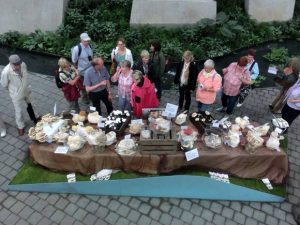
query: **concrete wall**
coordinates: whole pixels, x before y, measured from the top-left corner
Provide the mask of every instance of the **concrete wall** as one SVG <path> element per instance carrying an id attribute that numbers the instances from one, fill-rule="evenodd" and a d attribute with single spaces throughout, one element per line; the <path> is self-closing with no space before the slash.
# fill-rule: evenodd
<path id="1" fill-rule="evenodd" d="M 1 4 L 0 13 L 0 33 L 4 33 L 10 31 L 18 31 L 22 33 L 29 33 L 35 31 L 36 29 L 40 29 L 43 31 L 52 31 L 56 30 L 58 26 L 62 24 L 65 10 L 67 5 L 68 0 L 0 0 L 0 6 Z"/>
<path id="2" fill-rule="evenodd" d="M 293 14 L 295 5 L 295 0 L 245 0 L 245 7 L 246 11 L 250 16 L 252 19 L 256 19 L 259 22 L 282 21 L 287 21 L 293 18 Z"/>
<path id="3" fill-rule="evenodd" d="M 215 0 L 133 0 L 130 22 L 130 26 L 136 26 L 149 24 L 155 26 L 164 26 L 168 27 L 193 24 L 204 18 L 216 19 L 217 7 Z"/>

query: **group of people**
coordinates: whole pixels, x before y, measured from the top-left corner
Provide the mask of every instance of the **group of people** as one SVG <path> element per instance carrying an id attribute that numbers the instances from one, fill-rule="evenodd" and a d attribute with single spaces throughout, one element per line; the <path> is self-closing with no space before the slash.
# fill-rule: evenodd
<path id="1" fill-rule="evenodd" d="M 111 84 L 118 84 L 118 109 L 132 111 L 136 118 L 142 117 L 142 108 L 158 108 L 162 90 L 161 82 L 165 69 L 165 58 L 158 40 L 150 41 L 149 50 L 142 50 L 138 61 L 134 64 L 132 53 L 126 46 L 124 38 L 118 38 L 117 47 L 112 50 L 111 55 L 112 64 L 111 75 L 106 68 L 102 57 L 94 56 L 93 50 L 90 44 L 91 39 L 87 33 L 81 33 L 80 38 L 80 43 L 72 48 L 72 63 L 63 57 L 58 60 L 59 69 L 57 76 L 63 84 L 61 88 L 70 110 L 80 111 L 78 100 L 81 96 L 83 102 L 87 104 L 91 103 L 101 115 L 100 101 L 102 101 L 106 107 L 108 115 L 113 109 Z M 195 95 L 198 106 L 198 112 L 210 110 L 211 105 L 215 103 L 218 93 L 221 92 L 222 107 L 216 109 L 228 114 L 232 114 L 235 106 L 240 107 L 251 90 L 252 84 L 259 75 L 259 69 L 258 64 L 255 60 L 255 53 L 254 49 L 249 49 L 247 56 L 243 56 L 222 70 L 223 78 L 215 69 L 215 64 L 213 60 L 209 59 L 204 62 L 204 68 L 199 72 L 191 51 L 184 51 L 182 60 L 177 66 L 174 82 L 178 86 L 179 94 L 179 110 L 189 111 L 193 90 Z M 26 103 L 29 116 L 35 124 L 37 120 L 31 102 L 31 90 L 27 80 L 27 68 L 18 55 L 10 55 L 9 63 L 3 70 L 1 76 L 1 85 L 8 89 L 15 109 L 15 114 L 19 135 L 23 135 L 25 126 L 22 114 L 23 104 Z M 283 71 L 284 76 L 276 81 L 283 87 L 269 108 L 274 113 L 282 108 L 282 116 L 290 125 L 300 113 L 300 60 L 293 57 L 289 64 Z M 6 135 L 5 125 L 0 117 L 0 134 L 2 138 Z"/>

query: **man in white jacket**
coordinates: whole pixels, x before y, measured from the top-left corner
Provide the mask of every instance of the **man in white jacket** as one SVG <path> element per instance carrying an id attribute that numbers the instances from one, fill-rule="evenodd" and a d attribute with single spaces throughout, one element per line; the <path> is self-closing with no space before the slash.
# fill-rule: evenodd
<path id="1" fill-rule="evenodd" d="M 14 106 L 15 110 L 16 123 L 18 127 L 18 132 L 20 136 L 24 135 L 24 131 L 25 125 L 24 120 L 22 115 L 23 109 L 23 104 L 26 103 L 27 105 L 27 111 L 29 115 L 31 120 L 32 120 L 36 123 L 37 121 L 31 103 L 31 91 L 30 86 L 28 83 L 28 76 L 26 64 L 23 62 L 19 56 L 14 54 L 9 57 L 9 63 L 3 70 L 1 74 L 1 85 L 8 89 L 11 98 Z"/>

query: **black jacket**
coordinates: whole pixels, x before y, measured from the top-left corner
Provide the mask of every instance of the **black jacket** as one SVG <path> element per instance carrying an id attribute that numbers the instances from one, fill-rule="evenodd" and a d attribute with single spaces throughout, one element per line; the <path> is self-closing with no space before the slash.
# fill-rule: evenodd
<path id="1" fill-rule="evenodd" d="M 191 62 L 189 68 L 189 75 L 187 85 L 187 89 L 191 90 L 195 90 L 197 77 L 198 73 L 198 69 L 196 64 L 195 62 Z M 175 85 L 176 84 L 180 84 L 180 78 L 184 64 L 184 61 L 182 61 L 178 64 L 177 68 L 176 73 L 174 80 Z"/>
<path id="2" fill-rule="evenodd" d="M 143 65 L 143 64 L 142 60 L 140 60 L 131 68 L 134 70 L 138 70 L 142 72 L 144 76 L 145 75 L 146 75 L 151 82 L 152 83 L 153 83 L 155 79 L 154 78 L 154 72 L 153 63 L 149 61 L 148 64 L 148 74 L 145 74 L 144 70 Z"/>

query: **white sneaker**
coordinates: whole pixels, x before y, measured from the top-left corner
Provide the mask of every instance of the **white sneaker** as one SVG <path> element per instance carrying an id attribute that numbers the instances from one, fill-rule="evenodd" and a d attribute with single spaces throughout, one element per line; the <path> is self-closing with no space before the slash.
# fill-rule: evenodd
<path id="1" fill-rule="evenodd" d="M 235 106 L 237 107 L 241 107 L 243 104 L 244 103 L 239 103 Z"/>
<path id="2" fill-rule="evenodd" d="M 6 135 L 6 129 L 5 129 L 1 131 L 0 135 L 1 137 L 5 137 Z"/>

